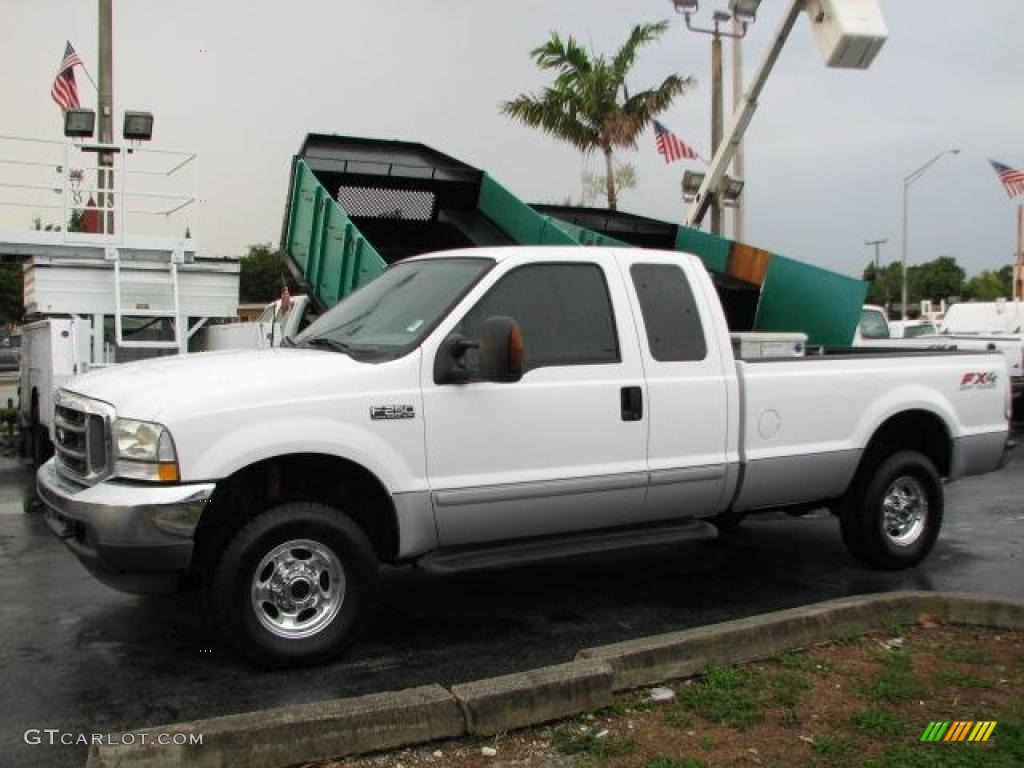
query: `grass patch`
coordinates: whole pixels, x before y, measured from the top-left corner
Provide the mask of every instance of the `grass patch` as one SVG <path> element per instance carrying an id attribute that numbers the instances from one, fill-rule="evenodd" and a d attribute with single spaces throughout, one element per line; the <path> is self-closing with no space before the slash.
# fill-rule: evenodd
<path id="1" fill-rule="evenodd" d="M 806 653 L 796 652 L 790 652 L 779 658 L 779 666 L 784 669 L 797 671 L 808 672 L 820 675 L 824 675 L 831 670 L 831 666 L 826 662 L 810 657 Z"/>
<path id="2" fill-rule="evenodd" d="M 975 664 L 987 664 L 990 660 L 984 650 L 966 647 L 967 648 L 960 648 L 940 649 L 939 654 L 942 659 L 953 662 Z"/>
<path id="3" fill-rule="evenodd" d="M 693 730 L 695 726 L 695 721 L 693 716 L 685 711 L 677 707 L 674 707 L 666 710 L 665 715 L 665 722 L 670 726 L 682 730 Z"/>
<path id="4" fill-rule="evenodd" d="M 861 710 L 854 715 L 853 722 L 858 729 L 867 734 L 878 737 L 896 737 L 905 733 L 907 727 L 904 721 L 886 709 L 878 706 L 873 706 Z"/>
<path id="5" fill-rule="evenodd" d="M 881 657 L 880 663 L 881 669 L 874 679 L 862 688 L 863 693 L 872 701 L 887 701 L 892 702 L 919 697 L 921 693 L 921 686 L 915 674 L 908 655 L 900 653 L 893 653 Z"/>
<path id="6" fill-rule="evenodd" d="M 760 696 L 762 684 L 752 673 L 742 669 L 710 665 L 699 682 L 691 686 L 684 687 L 677 696 L 678 707 L 695 712 L 709 721 L 729 725 L 742 730 L 763 719 L 763 706 Z"/>
<path id="7" fill-rule="evenodd" d="M 895 637 L 903 636 L 906 627 L 906 623 L 899 619 L 894 617 L 890 617 L 882 620 L 882 626 L 886 631 L 886 632 Z"/>
<path id="8" fill-rule="evenodd" d="M 812 748 L 822 759 L 827 765 L 836 766 L 845 764 L 856 745 L 853 739 L 845 736 L 818 736 L 813 738 Z"/>
<path id="9" fill-rule="evenodd" d="M 636 749 L 636 742 L 633 738 L 608 735 L 602 738 L 597 735 L 602 730 L 594 728 L 587 728 L 581 731 L 578 726 L 560 726 L 551 731 L 551 746 L 565 756 L 579 755 L 591 757 L 601 760 L 610 758 L 621 757 L 631 754 Z"/>
<path id="10" fill-rule="evenodd" d="M 655 756 L 644 763 L 644 768 L 704 768 L 705 764 L 698 760 L 691 758 L 679 758 L 659 756 Z"/>
<path id="11" fill-rule="evenodd" d="M 996 687 L 996 683 L 993 679 L 984 678 L 966 671 L 955 669 L 942 669 L 936 675 L 936 681 L 941 684 L 964 688 L 975 688 L 979 689 Z"/>
<path id="12" fill-rule="evenodd" d="M 803 693 L 811 688 L 811 683 L 799 672 L 791 670 L 783 670 L 778 672 L 770 678 L 769 685 L 773 701 L 785 707 L 792 709 L 799 703 Z"/>

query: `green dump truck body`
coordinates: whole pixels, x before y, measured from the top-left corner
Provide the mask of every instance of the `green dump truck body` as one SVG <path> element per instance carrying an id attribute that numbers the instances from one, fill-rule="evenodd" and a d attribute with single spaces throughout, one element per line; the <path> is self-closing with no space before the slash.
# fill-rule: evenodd
<path id="1" fill-rule="evenodd" d="M 609 245 L 673 249 L 698 255 L 709 270 L 723 302 L 732 331 L 797 331 L 807 333 L 812 344 L 843 346 L 851 342 L 867 288 L 863 282 L 766 251 L 670 223 L 621 212 L 561 206 L 526 205 L 485 172 L 421 144 L 310 133 L 293 162 L 281 245 L 296 276 L 320 307 L 327 308 L 383 271 L 392 262 L 421 253 L 455 248 L 510 245 Z"/>

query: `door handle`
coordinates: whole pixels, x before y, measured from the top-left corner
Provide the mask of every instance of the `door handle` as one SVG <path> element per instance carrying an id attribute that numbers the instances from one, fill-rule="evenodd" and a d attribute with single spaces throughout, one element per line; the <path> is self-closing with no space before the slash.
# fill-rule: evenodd
<path id="1" fill-rule="evenodd" d="M 642 419 L 643 415 L 643 406 L 642 389 L 638 386 L 630 386 L 628 387 L 622 387 L 620 393 L 621 417 L 623 421 L 638 421 Z"/>

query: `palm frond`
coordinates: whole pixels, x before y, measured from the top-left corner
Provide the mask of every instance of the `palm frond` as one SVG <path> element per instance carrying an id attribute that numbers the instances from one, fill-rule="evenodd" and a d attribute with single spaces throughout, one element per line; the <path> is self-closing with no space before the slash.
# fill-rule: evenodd
<path id="1" fill-rule="evenodd" d="M 643 24 L 634 26 L 627 40 L 612 58 L 612 69 L 620 84 L 624 81 L 625 77 L 635 62 L 639 48 L 659 38 L 669 28 L 669 20 L 664 20 L 660 22 Z"/>
<path id="2" fill-rule="evenodd" d="M 585 76 L 591 69 L 590 59 L 586 52 L 571 35 L 563 41 L 559 34 L 553 30 L 550 40 L 530 52 L 540 70 L 559 70 L 559 76 Z"/>
<path id="3" fill-rule="evenodd" d="M 502 103 L 501 108 L 502 113 L 530 127 L 538 128 L 554 137 L 571 144 L 583 152 L 590 152 L 597 146 L 598 132 L 580 118 L 578 107 L 571 95 L 556 89 L 547 89 L 541 97 L 523 93 L 510 101 Z"/>

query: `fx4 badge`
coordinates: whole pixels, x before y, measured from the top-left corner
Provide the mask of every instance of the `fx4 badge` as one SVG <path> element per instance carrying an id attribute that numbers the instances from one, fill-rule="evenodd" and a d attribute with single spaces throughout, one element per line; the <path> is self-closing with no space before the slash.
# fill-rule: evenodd
<path id="1" fill-rule="evenodd" d="M 371 420 L 385 420 L 408 419 L 415 418 L 415 410 L 413 405 L 383 405 L 383 406 L 370 406 L 370 416 Z"/>
<path id="2" fill-rule="evenodd" d="M 998 375 L 994 372 L 969 372 L 964 374 L 959 385 L 961 390 L 970 389 L 993 389 L 996 385 Z"/>

